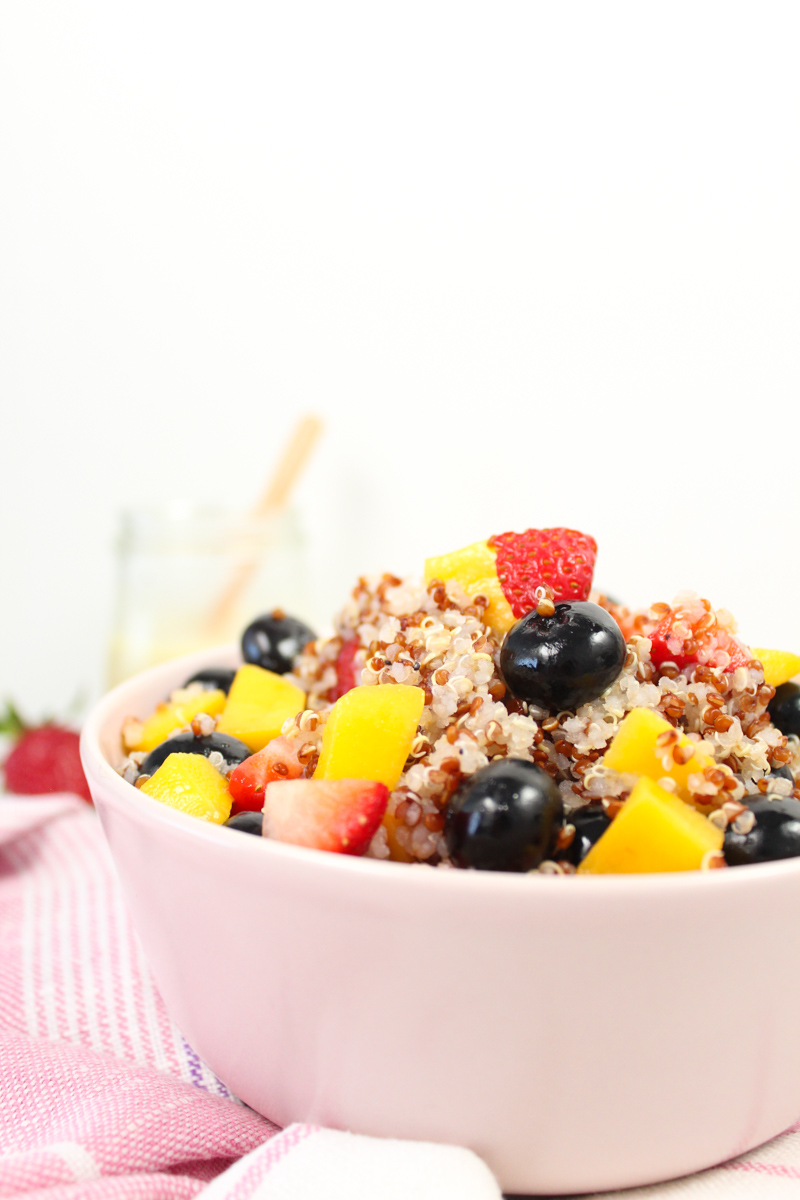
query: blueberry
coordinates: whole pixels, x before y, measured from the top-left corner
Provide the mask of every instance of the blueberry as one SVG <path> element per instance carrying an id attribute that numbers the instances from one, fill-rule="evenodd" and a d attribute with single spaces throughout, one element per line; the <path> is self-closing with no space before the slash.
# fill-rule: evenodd
<path id="1" fill-rule="evenodd" d="M 727 827 L 723 847 L 726 861 L 731 866 L 759 863 L 793 857 L 800 855 L 800 801 L 792 797 L 770 799 L 758 792 L 752 796 L 745 796 L 744 801 L 755 817 L 755 824 L 748 834 L 736 833 L 732 825 Z"/>
<path id="2" fill-rule="evenodd" d="M 216 751 L 221 754 L 227 766 L 235 766 L 251 756 L 253 752 L 245 743 L 231 736 L 215 732 L 205 736 L 196 736 L 189 729 L 176 734 L 153 749 L 141 765 L 140 774 L 152 775 L 171 753 L 190 753 L 201 754 L 208 757 Z"/>
<path id="3" fill-rule="evenodd" d="M 260 616 L 249 625 L 242 635 L 242 651 L 245 662 L 254 664 L 278 674 L 284 674 L 292 670 L 294 659 L 316 635 L 310 628 L 298 619 L 286 615 L 277 609 L 271 613 Z"/>
<path id="4" fill-rule="evenodd" d="M 778 687 L 772 700 L 769 704 L 768 709 L 772 723 L 785 735 L 795 734 L 800 736 L 800 685 L 788 681 Z"/>
<path id="5" fill-rule="evenodd" d="M 527 760 L 507 758 L 494 760 L 462 783 L 451 798 L 446 815 L 444 834 L 450 856 L 457 866 L 486 870 L 527 871 L 535 868 L 553 852 L 563 817 L 563 804 L 558 787 L 548 774 Z"/>
<path id="6" fill-rule="evenodd" d="M 576 810 L 567 816 L 566 821 L 574 825 L 576 831 L 573 840 L 566 849 L 556 851 L 554 856 L 557 861 L 566 861 L 577 867 L 586 856 L 593 845 L 606 830 L 611 822 L 602 806 L 589 805 Z"/>
<path id="7" fill-rule="evenodd" d="M 557 603 L 553 616 L 542 616 L 534 609 L 514 625 L 504 641 L 500 655 L 500 668 L 506 684 L 515 696 L 550 711 L 573 709 L 598 697 L 620 674 L 626 658 L 626 645 L 618 625 L 605 610 L 588 601 Z"/>
<path id="8" fill-rule="evenodd" d="M 228 694 L 236 672 L 234 669 L 218 668 L 209 667 L 199 671 L 186 681 L 183 686 L 186 687 L 193 683 L 200 683 L 209 690 L 221 690 Z"/>
<path id="9" fill-rule="evenodd" d="M 226 827 L 261 836 L 262 835 L 263 815 L 261 812 L 245 811 L 231 817 L 224 823 Z"/>

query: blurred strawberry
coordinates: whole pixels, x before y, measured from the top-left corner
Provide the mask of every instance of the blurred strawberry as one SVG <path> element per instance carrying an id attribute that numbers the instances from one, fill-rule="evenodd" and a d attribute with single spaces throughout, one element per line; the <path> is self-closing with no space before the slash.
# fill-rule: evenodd
<path id="1" fill-rule="evenodd" d="M 79 755 L 79 734 L 50 722 L 34 728 L 27 726 L 12 705 L 8 703 L 5 715 L 0 716 L 0 732 L 14 739 L 15 745 L 4 762 L 5 782 L 8 791 L 19 794 L 39 794 L 61 792 L 73 793 L 91 803 L 91 796 Z"/>
<path id="2" fill-rule="evenodd" d="M 331 697 L 333 701 L 338 700 L 357 685 L 355 661 L 356 655 L 361 646 L 358 637 L 353 637 L 344 640 L 336 660 L 337 683 L 332 692 Z"/>

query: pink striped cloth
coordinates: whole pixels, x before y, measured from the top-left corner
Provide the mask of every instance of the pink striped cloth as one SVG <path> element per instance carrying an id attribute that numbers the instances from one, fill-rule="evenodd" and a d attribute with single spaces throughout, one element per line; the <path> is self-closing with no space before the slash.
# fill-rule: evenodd
<path id="1" fill-rule="evenodd" d="M 31 1200 L 186 1200 L 205 1190 L 218 1200 L 282 1200 L 387 1198 L 426 1200 L 498 1200 L 500 1193 L 490 1172 L 474 1154 L 461 1148 L 367 1138 L 296 1124 L 283 1131 L 236 1100 L 192 1050 L 168 1016 L 154 983 L 127 913 L 96 814 L 81 799 L 61 797 L 0 797 L 0 1198 L 24 1196 Z"/>
<path id="2" fill-rule="evenodd" d="M 204 1193 L 206 1200 L 396 1200 L 499 1200 L 499 1190 L 488 1169 L 469 1150 L 368 1138 L 295 1124 L 282 1131 L 237 1101 L 192 1050 L 167 1015 L 132 929 L 94 810 L 73 797 L 0 798 L 0 1199 L 18 1196 L 31 1200 L 181 1200 Z M 614 1194 L 625 1200 L 647 1196 L 667 1200 L 800 1198 L 800 1122 L 771 1143 L 724 1166 L 675 1182 Z"/>
<path id="3" fill-rule="evenodd" d="M 192 1197 L 225 1168 L 278 1132 L 272 1124 L 231 1098 L 226 1088 L 200 1061 L 167 1016 L 130 924 L 95 813 L 76 797 L 9 799 L 0 803 L 0 1197 L 45 1192 L 51 1200 L 93 1195 L 124 1198 Z"/>

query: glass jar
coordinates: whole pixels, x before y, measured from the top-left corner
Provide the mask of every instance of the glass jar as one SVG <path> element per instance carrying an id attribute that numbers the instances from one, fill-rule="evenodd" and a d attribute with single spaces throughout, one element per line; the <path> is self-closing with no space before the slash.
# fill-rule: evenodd
<path id="1" fill-rule="evenodd" d="M 258 615 L 279 607 L 303 619 L 308 606 L 306 547 L 296 512 L 290 508 L 271 516 L 260 518 L 182 503 L 162 508 L 139 508 L 121 512 L 117 542 L 117 584 L 108 663 L 109 685 L 113 685 L 147 667 L 207 646 L 238 641 L 245 626 Z"/>

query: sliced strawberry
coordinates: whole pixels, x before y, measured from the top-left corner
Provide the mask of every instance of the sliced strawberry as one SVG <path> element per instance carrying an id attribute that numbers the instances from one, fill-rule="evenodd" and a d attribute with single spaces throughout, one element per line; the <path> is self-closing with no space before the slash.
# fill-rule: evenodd
<path id="1" fill-rule="evenodd" d="M 349 638 L 344 640 L 336 661 L 337 683 L 333 691 L 332 700 L 336 701 L 357 685 L 355 661 L 356 654 L 360 646 L 359 638 Z"/>
<path id="2" fill-rule="evenodd" d="M 538 606 L 537 588 L 548 586 L 552 589 L 555 601 L 586 600 L 590 592 L 598 546 L 593 538 L 578 531 L 560 527 L 539 530 L 530 529 L 520 534 L 509 532 L 489 538 L 489 545 L 496 551 L 496 571 L 504 594 L 515 616 L 519 618 Z"/>
<path id="3" fill-rule="evenodd" d="M 279 736 L 271 741 L 261 750 L 251 756 L 234 769 L 229 779 L 229 790 L 233 798 L 232 813 L 247 811 L 260 811 L 263 807 L 265 790 L 268 784 L 275 781 L 297 779 L 302 775 L 303 768 L 297 756 L 296 744 L 284 736 Z"/>
<path id="4" fill-rule="evenodd" d="M 673 662 L 681 669 L 696 663 L 731 671 L 750 662 L 753 656 L 733 635 L 733 622 L 727 613 L 714 611 L 709 602 L 694 595 L 685 595 L 677 600 L 674 608 L 664 605 L 655 606 L 657 610 L 665 610 L 659 621 L 647 635 L 651 640 L 651 659 L 656 667 L 667 661 Z"/>
<path id="5" fill-rule="evenodd" d="M 6 787 L 9 791 L 21 794 L 36 794 L 62 792 L 74 793 L 91 803 L 91 794 L 82 766 L 79 751 L 79 736 L 76 732 L 54 725 L 46 725 L 24 731 L 6 759 L 4 766 Z"/>
<path id="6" fill-rule="evenodd" d="M 359 855 L 365 852 L 383 817 L 390 794 L 385 784 L 359 779 L 325 780 L 299 779 L 269 784 L 265 796 L 263 834 L 275 840 L 350 855 Z"/>
<path id="7" fill-rule="evenodd" d="M 591 596 L 595 602 L 612 616 L 618 625 L 627 643 L 634 636 L 650 637 L 658 622 L 651 617 L 649 610 L 632 610 L 602 594 Z"/>

